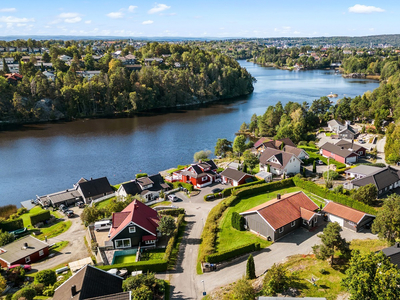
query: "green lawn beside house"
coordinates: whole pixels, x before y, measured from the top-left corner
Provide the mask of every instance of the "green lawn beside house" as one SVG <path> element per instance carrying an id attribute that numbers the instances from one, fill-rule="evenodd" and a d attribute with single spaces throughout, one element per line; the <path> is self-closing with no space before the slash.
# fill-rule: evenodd
<path id="1" fill-rule="evenodd" d="M 32 226 L 30 219 L 30 216 L 34 215 L 41 212 L 46 211 L 46 210 L 41 207 L 42 206 L 37 205 L 28 212 L 26 213 L 21 215 L 20 217 L 23 221 L 24 223 L 24 227 L 31 228 Z M 60 218 L 61 216 L 59 212 L 57 211 L 52 211 L 52 209 L 48 210 L 50 211 L 51 215 L 55 216 L 56 218 Z"/>
<path id="2" fill-rule="evenodd" d="M 259 243 L 263 249 L 272 243 L 263 238 L 259 237 L 255 234 L 248 231 L 239 231 L 233 228 L 231 224 L 232 218 L 232 213 L 236 212 L 240 213 L 266 202 L 277 197 L 277 193 L 282 195 L 302 190 L 299 188 L 294 187 L 283 189 L 276 191 L 242 199 L 239 203 L 232 207 L 228 207 L 218 225 L 220 231 L 217 238 L 217 252 L 221 252 L 251 243 Z"/>

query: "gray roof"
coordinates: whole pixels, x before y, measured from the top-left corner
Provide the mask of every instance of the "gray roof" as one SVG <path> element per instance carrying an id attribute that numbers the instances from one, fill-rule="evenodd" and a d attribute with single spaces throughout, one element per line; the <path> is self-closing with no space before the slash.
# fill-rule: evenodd
<path id="1" fill-rule="evenodd" d="M 260 157 L 260 162 L 264 164 L 268 164 L 272 166 L 277 169 L 284 169 L 292 157 L 297 157 L 293 154 L 271 148 L 266 148 L 262 153 Z M 271 162 L 267 162 L 273 155 L 278 160 L 280 164 L 275 163 Z"/>
<path id="2" fill-rule="evenodd" d="M 357 132 L 354 128 L 349 125 L 345 125 L 347 126 L 338 132 L 341 133 L 342 133 L 348 130 L 349 131 L 354 134 L 358 133 Z"/>
<path id="3" fill-rule="evenodd" d="M 395 254 L 399 254 L 400 252 L 400 247 L 398 247 L 395 245 L 384 249 L 382 249 L 382 251 L 386 256 L 390 256 Z"/>
<path id="4" fill-rule="evenodd" d="M 400 171 L 397 170 L 389 166 L 385 168 L 382 168 L 374 173 L 370 175 L 360 179 L 352 180 L 352 184 L 356 186 L 364 186 L 371 183 L 375 185 L 377 187 L 378 191 L 384 189 L 384 188 L 389 186 L 400 180 Z"/>
<path id="5" fill-rule="evenodd" d="M 11 243 L 1 247 L 0 248 L 6 252 L 0 254 L 0 259 L 10 264 L 12 264 L 17 261 L 25 257 L 33 254 L 49 246 L 48 244 L 32 236 L 28 235 Z M 29 246 L 25 249 L 23 249 L 26 242 Z"/>
<path id="6" fill-rule="evenodd" d="M 331 120 L 327 122 L 328 125 L 333 126 L 337 125 L 344 126 L 344 125 L 336 120 Z"/>
<path id="7" fill-rule="evenodd" d="M 220 173 L 220 175 L 226 177 L 235 181 L 239 181 L 246 175 L 252 176 L 244 172 L 240 171 L 236 169 L 230 168 L 226 168 L 225 170 Z"/>
<path id="8" fill-rule="evenodd" d="M 345 173 L 353 173 L 367 176 L 376 172 L 383 169 L 382 168 L 372 166 L 364 165 L 360 165 L 358 166 L 345 171 Z"/>
<path id="9" fill-rule="evenodd" d="M 121 185 L 123 187 L 127 194 L 133 195 L 140 194 L 143 192 L 142 186 L 146 186 L 147 185 L 152 184 L 152 187 L 145 190 L 147 194 L 147 192 L 150 191 L 159 191 L 165 189 L 169 189 L 169 185 L 165 183 L 165 182 L 162 176 L 158 173 L 157 174 L 149 176 L 150 177 L 144 177 L 137 179 L 130 181 L 132 182 L 125 183 Z M 141 182 L 140 184 L 137 182 Z"/>
<path id="10" fill-rule="evenodd" d="M 97 297 L 84 299 L 87 300 L 132 300 L 131 291 L 127 291 L 129 292 L 125 292 L 114 294 L 103 296 Z"/>
<path id="11" fill-rule="evenodd" d="M 321 149 L 326 150 L 330 152 L 345 158 L 349 156 L 354 153 L 355 154 L 357 154 L 349 150 L 344 148 L 345 147 L 335 145 L 330 143 L 326 143 L 320 147 Z"/>
<path id="12" fill-rule="evenodd" d="M 335 145 L 343 147 L 347 149 L 351 149 L 356 152 L 362 148 L 365 149 L 367 149 L 361 145 L 354 143 L 353 143 L 342 139 L 335 143 Z"/>
<path id="13" fill-rule="evenodd" d="M 80 198 L 81 196 L 81 195 L 78 191 L 74 190 L 69 190 L 65 191 L 49 195 L 47 195 L 47 199 L 48 199 L 54 204 L 62 202 L 73 199 Z"/>
<path id="14" fill-rule="evenodd" d="M 283 149 L 286 152 L 291 153 L 295 155 L 297 156 L 295 157 L 299 157 L 303 151 L 306 152 L 303 149 L 295 147 L 289 145 L 285 145 Z"/>

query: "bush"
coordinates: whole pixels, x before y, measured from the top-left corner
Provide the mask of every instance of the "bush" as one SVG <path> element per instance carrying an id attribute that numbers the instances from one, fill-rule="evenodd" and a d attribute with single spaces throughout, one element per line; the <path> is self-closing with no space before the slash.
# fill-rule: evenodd
<path id="1" fill-rule="evenodd" d="M 30 216 L 30 220 L 32 225 L 34 225 L 40 222 L 42 222 L 50 219 L 51 217 L 50 211 L 46 210 L 47 211 L 40 212 L 36 214 Z"/>
<path id="2" fill-rule="evenodd" d="M 10 243 L 14 241 L 14 234 L 10 233 L 6 231 L 4 233 L 1 229 L 0 231 L 0 246 L 3 246 Z"/>
<path id="3" fill-rule="evenodd" d="M 144 177 L 147 177 L 149 175 L 146 173 L 139 173 L 137 174 L 136 175 L 136 179 Z"/>
<path id="4" fill-rule="evenodd" d="M 27 300 L 33 300 L 36 295 L 36 292 L 34 288 L 29 286 L 25 287 L 16 292 L 12 297 L 12 300 L 19 300 L 20 298 L 24 298 Z"/>
<path id="5" fill-rule="evenodd" d="M 180 182 L 173 182 L 172 185 L 174 189 L 176 189 L 182 187 L 186 189 L 191 192 L 194 188 L 192 184 Z"/>
<path id="6" fill-rule="evenodd" d="M 226 197 L 231 195 L 233 190 L 235 190 L 242 189 L 242 188 L 256 185 L 265 183 L 265 181 L 263 180 L 258 180 L 249 183 L 243 184 L 237 187 L 233 187 L 225 189 L 222 192 L 223 197 Z M 217 195 L 219 194 L 214 194 Z"/>
<path id="7" fill-rule="evenodd" d="M 179 230 L 180 225 L 181 225 L 184 220 L 184 214 L 180 214 L 182 215 L 179 215 L 177 220 L 176 223 L 176 228 L 172 234 L 168 242 L 165 253 L 163 259 L 163 260 L 168 261 L 169 261 L 173 249 L 176 242 L 177 237 Z"/>
<path id="8" fill-rule="evenodd" d="M 259 244 L 253 243 L 245 245 L 225 251 L 213 254 L 211 254 L 205 257 L 205 261 L 211 263 L 216 263 L 228 260 L 247 253 L 252 252 L 260 248 Z"/>
<path id="9" fill-rule="evenodd" d="M 44 284 L 40 283 L 38 283 L 31 286 L 35 289 L 37 295 L 42 295 L 43 293 L 44 288 Z"/>
<path id="10" fill-rule="evenodd" d="M 331 170 L 327 171 L 326 170 L 323 174 L 324 179 L 327 180 L 328 175 L 329 173 L 329 179 L 331 180 L 335 180 L 340 177 L 339 173 L 335 171 Z"/>
<path id="11" fill-rule="evenodd" d="M 20 215 L 24 214 L 28 212 L 28 209 L 26 207 L 22 207 L 17 210 L 17 214 Z"/>
<path id="12" fill-rule="evenodd" d="M 7 219 L 13 214 L 17 212 L 17 206 L 15 205 L 11 205 L 11 204 L 9 205 L 1 206 L 0 209 L 0 217 L 6 219 Z"/>
<path id="13" fill-rule="evenodd" d="M 184 215 L 185 213 L 185 209 L 183 208 L 178 208 L 176 209 L 170 209 L 162 210 L 158 211 L 158 214 L 162 216 L 163 215 L 168 215 L 172 216 L 177 217 L 182 214 Z"/>
<path id="14" fill-rule="evenodd" d="M 52 285 L 56 282 L 57 278 L 55 271 L 51 270 L 41 270 L 43 271 L 39 271 L 35 277 L 35 282 L 38 283 L 45 284 L 43 285 L 48 286 Z"/>
<path id="15" fill-rule="evenodd" d="M 240 231 L 243 230 L 244 230 L 244 219 L 239 213 L 235 212 L 233 212 L 232 215 L 232 227 Z"/>
<path id="16" fill-rule="evenodd" d="M 23 220 L 20 218 L 12 220 L 0 222 L 0 230 L 5 231 L 12 231 L 24 228 Z"/>

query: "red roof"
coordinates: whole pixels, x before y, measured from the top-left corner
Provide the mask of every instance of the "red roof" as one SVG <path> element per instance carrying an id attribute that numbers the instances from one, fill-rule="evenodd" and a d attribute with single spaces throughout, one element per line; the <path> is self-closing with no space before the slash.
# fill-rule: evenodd
<path id="1" fill-rule="evenodd" d="M 302 207 L 300 207 L 300 210 L 301 218 L 308 221 L 315 215 L 315 212 L 313 211 L 308 210 Z"/>
<path id="2" fill-rule="evenodd" d="M 323 211 L 350 221 L 354 223 L 358 224 L 366 214 L 366 213 L 357 210 L 341 204 L 336 203 L 331 201 L 323 208 Z"/>
<path id="3" fill-rule="evenodd" d="M 153 235 L 156 236 L 156 230 L 158 226 L 159 218 L 157 212 L 143 203 L 137 200 L 135 200 L 127 206 L 123 211 L 117 213 L 113 213 L 112 220 L 112 227 L 109 234 L 111 240 L 123 229 L 132 222 L 142 228 L 146 230 Z"/>
<path id="4" fill-rule="evenodd" d="M 281 199 L 274 199 L 253 208 L 241 214 L 245 214 L 249 213 L 256 212 L 266 220 L 271 227 L 275 230 L 288 224 L 302 217 L 301 214 L 301 207 L 311 212 L 316 211 L 319 207 L 301 191 L 281 196 Z"/>

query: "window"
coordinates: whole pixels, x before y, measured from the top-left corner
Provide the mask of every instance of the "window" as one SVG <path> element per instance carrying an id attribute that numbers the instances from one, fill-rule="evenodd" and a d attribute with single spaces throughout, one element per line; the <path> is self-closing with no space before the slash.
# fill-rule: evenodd
<path id="1" fill-rule="evenodd" d="M 207 176 L 203 177 L 202 178 L 203 183 L 205 181 L 207 181 Z"/>
<path id="2" fill-rule="evenodd" d="M 28 257 L 25 257 L 25 262 L 28 263 L 31 261 L 30 258 L 30 256 L 26 256 Z"/>
<path id="3" fill-rule="evenodd" d="M 291 227 L 294 227 L 296 223 L 294 220 L 292 223 L 291 221 Z"/>
<path id="4" fill-rule="evenodd" d="M 129 228 L 129 233 L 135 233 L 136 231 L 136 227 L 134 226 L 130 227 Z"/>
<path id="5" fill-rule="evenodd" d="M 282 228 L 279 228 L 279 233 L 282 233 L 284 231 L 284 227 L 280 227 Z"/>
<path id="6" fill-rule="evenodd" d="M 43 256 L 44 255 L 44 251 L 42 250 L 39 251 L 39 256 Z"/>
<path id="7" fill-rule="evenodd" d="M 308 226 L 308 224 L 307 220 L 303 220 L 303 225 Z"/>
<path id="8" fill-rule="evenodd" d="M 115 248 L 130 248 L 131 246 L 131 240 L 129 239 L 121 239 L 119 240 L 115 240 Z"/>
<path id="9" fill-rule="evenodd" d="M 149 240 L 145 241 L 145 244 L 155 244 L 156 241 L 154 240 Z"/>

